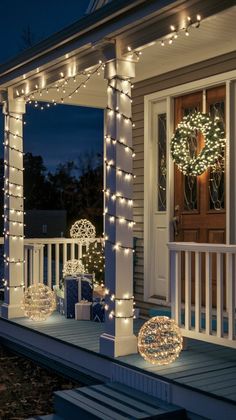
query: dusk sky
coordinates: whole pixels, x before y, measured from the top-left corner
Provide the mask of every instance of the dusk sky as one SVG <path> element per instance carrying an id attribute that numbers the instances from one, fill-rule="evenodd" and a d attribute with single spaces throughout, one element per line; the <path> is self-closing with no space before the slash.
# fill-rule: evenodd
<path id="1" fill-rule="evenodd" d="M 39 111 L 28 104 L 25 119 L 27 123 L 25 127 L 24 152 L 31 152 L 35 155 L 42 155 L 46 167 L 50 170 L 54 170 L 58 163 L 62 163 L 68 160 L 77 160 L 78 156 L 86 152 L 102 152 L 102 140 L 103 112 L 100 110 L 92 110 L 88 108 L 58 105 L 57 107 L 51 108 L 44 111 Z M 86 10 L 90 0 L 58 0 L 54 1 L 42 0 L 39 3 L 31 0 L 24 0 L 20 1 L 12 0 L 0 5 L 0 64 L 4 63 L 22 51 L 22 34 L 29 24 L 35 38 L 39 41 L 73 23 L 83 16 Z M 1 126 L 1 135 L 3 135 L 2 130 L 2 123 Z"/>

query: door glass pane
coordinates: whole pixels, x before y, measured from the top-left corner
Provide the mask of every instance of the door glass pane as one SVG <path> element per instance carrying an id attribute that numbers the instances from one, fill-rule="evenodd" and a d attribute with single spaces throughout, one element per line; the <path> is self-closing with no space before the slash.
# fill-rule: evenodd
<path id="1" fill-rule="evenodd" d="M 197 178 L 192 176 L 187 176 L 185 175 L 183 176 L 184 180 L 184 211 L 193 211 L 197 210 L 198 205 L 197 200 Z M 196 131 L 189 139 L 189 152 L 191 157 L 193 157 L 197 155 L 198 151 L 198 135 Z M 197 107 L 192 107 L 190 108 L 185 108 L 183 113 L 185 117 L 186 116 L 195 112 L 198 111 Z"/>
<path id="2" fill-rule="evenodd" d="M 214 167 L 211 168 L 209 172 L 209 182 L 208 186 L 209 192 L 209 209 L 212 210 L 219 211 L 225 209 L 225 160 L 223 155 L 223 158 L 218 159 Z M 220 118 L 221 128 L 225 131 L 225 105 L 224 101 L 221 101 L 210 104 L 209 108 L 210 114 L 213 118 L 218 117 Z"/>
<path id="3" fill-rule="evenodd" d="M 157 160 L 157 211 L 166 211 L 166 178 L 167 174 L 166 157 L 166 113 L 158 114 L 157 121 L 158 126 L 157 135 L 157 149 L 158 153 Z"/>

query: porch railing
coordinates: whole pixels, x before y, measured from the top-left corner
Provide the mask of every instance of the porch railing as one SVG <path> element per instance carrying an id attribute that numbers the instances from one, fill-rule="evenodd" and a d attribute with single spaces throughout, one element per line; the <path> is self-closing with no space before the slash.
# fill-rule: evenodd
<path id="1" fill-rule="evenodd" d="M 186 243 L 169 243 L 170 257 L 171 308 L 172 316 L 181 328 L 183 336 L 202 340 L 236 348 L 235 325 L 236 320 L 235 311 L 236 249 L 236 245 L 204 244 Z"/>
<path id="2" fill-rule="evenodd" d="M 24 270 L 24 278 L 25 286 L 27 287 L 32 284 L 40 282 L 46 284 L 51 288 L 55 285 L 59 285 L 62 274 L 63 265 L 67 260 L 76 258 L 77 259 L 81 258 L 88 248 L 89 244 L 85 245 L 78 244 L 77 239 L 65 238 L 27 238 L 24 242 L 24 257 L 25 261 Z M 3 250 L 4 238 L 0 238 L 0 246 Z M 100 242 L 102 238 L 97 238 L 96 241 Z M 3 270 L 3 258 L 2 260 L 2 272 Z"/>

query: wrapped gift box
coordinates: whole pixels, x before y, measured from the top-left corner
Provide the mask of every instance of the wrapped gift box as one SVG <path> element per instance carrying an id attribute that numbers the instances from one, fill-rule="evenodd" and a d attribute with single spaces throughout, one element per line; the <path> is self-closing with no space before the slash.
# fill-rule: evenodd
<path id="1" fill-rule="evenodd" d="M 78 301 L 85 300 L 89 302 L 92 302 L 93 298 L 93 275 L 91 274 L 84 274 L 78 277 L 79 297 Z"/>
<path id="2" fill-rule="evenodd" d="M 88 302 L 92 302 L 93 294 L 93 282 L 92 280 L 94 276 L 87 274 L 86 275 L 82 275 L 78 277 L 74 277 L 70 276 L 64 278 L 65 302 L 65 310 L 64 308 L 66 318 L 75 318 L 75 304 L 84 299 L 88 301 Z"/>
<path id="3" fill-rule="evenodd" d="M 92 320 L 96 322 L 104 322 L 105 320 L 105 300 L 100 298 L 96 298 L 93 300 L 92 307 Z"/>
<path id="4" fill-rule="evenodd" d="M 83 300 L 78 303 L 75 304 L 75 319 L 78 320 L 90 320 L 91 318 L 91 308 L 92 302 L 83 301 Z"/>
<path id="5" fill-rule="evenodd" d="M 56 299 L 56 308 L 58 312 L 62 315 L 64 315 L 65 311 L 65 303 L 64 294 L 64 290 L 60 289 L 58 286 L 54 286 L 54 288 Z"/>

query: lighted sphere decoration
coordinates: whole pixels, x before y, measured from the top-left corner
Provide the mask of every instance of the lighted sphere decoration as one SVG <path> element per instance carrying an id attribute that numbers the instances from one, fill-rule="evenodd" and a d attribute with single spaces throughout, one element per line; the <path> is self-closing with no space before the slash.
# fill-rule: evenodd
<path id="1" fill-rule="evenodd" d="M 76 259 L 67 260 L 63 267 L 62 274 L 63 272 L 63 277 L 70 276 L 77 276 L 77 275 L 85 273 L 85 268 L 81 260 Z"/>
<path id="2" fill-rule="evenodd" d="M 39 284 L 32 285 L 25 290 L 24 296 L 23 303 L 22 307 L 26 316 L 31 319 L 35 321 L 43 321 L 47 319 L 56 308 L 56 304 L 55 295 L 53 291 L 47 286 L 43 284 L 39 283 Z"/>
<path id="3" fill-rule="evenodd" d="M 95 227 L 89 220 L 85 219 L 80 219 L 73 224 L 70 230 L 70 234 L 71 238 L 76 238 L 80 244 L 86 244 L 91 240 L 95 240 L 96 235 L 96 231 Z"/>
<path id="4" fill-rule="evenodd" d="M 178 326 L 174 320 L 168 317 L 164 316 L 156 316 L 147 321 L 141 328 L 139 332 L 138 339 L 138 348 L 139 352 L 144 359 L 152 364 L 159 365 L 166 365 L 172 363 L 179 355 L 182 349 L 183 341 L 180 330 Z"/>

